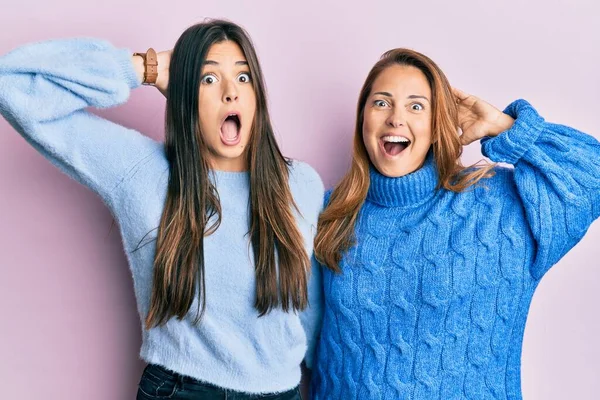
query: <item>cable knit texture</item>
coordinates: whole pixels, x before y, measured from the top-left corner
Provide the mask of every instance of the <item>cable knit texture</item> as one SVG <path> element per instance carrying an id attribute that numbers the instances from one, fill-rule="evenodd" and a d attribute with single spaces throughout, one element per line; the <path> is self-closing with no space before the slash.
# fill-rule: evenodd
<path id="1" fill-rule="evenodd" d="M 254 258 L 247 234 L 249 229 L 249 173 L 212 172 L 211 177 L 219 192 L 222 208 L 222 222 L 218 230 L 204 240 L 207 298 L 206 311 L 199 325 L 193 324 L 198 304 L 193 302 L 189 316 L 180 321 L 174 318 L 164 326 L 146 330 L 143 323 L 149 310 L 156 232 L 166 199 L 169 168 L 162 142 L 157 142 L 139 133 L 96 116 L 85 109 L 90 106 L 106 108 L 126 102 L 131 90 L 139 85 L 128 50 L 115 48 L 107 42 L 90 39 L 68 39 L 29 44 L 0 58 L 0 112 L 29 143 L 63 171 L 98 194 L 108 206 L 119 223 L 125 250 L 131 270 L 143 334 L 141 357 L 148 362 L 161 365 L 176 372 L 222 387 L 250 393 L 268 393 L 285 391 L 297 386 L 300 380 L 300 365 L 306 354 L 306 362 L 310 367 L 315 334 L 320 328 L 320 270 L 315 267 L 309 283 L 309 297 L 312 307 L 300 314 L 275 310 L 260 319 L 253 306 L 255 298 Z M 321 209 L 324 189 L 320 178 L 309 165 L 293 161 L 289 179 L 292 194 L 300 212 L 296 217 L 308 255 L 312 254 L 313 239 L 318 215 Z"/>
<path id="2" fill-rule="evenodd" d="M 371 399 L 521 399 L 520 370 L 521 347 L 527 314 L 534 291 L 544 273 L 577 243 L 600 213 L 600 145 L 596 139 L 569 127 L 546 123 L 525 100 L 517 100 L 504 111 L 516 119 L 512 128 L 496 137 L 482 140 L 483 153 L 494 161 L 514 164 L 514 169 L 497 167 L 493 176 L 470 190 L 459 194 L 436 188 L 438 175 L 431 154 L 421 169 L 405 177 L 388 178 L 371 169 L 368 197 L 361 210 L 355 231 L 357 242 L 343 257 L 340 274 L 324 271 L 324 319 L 313 376 L 314 399 L 366 400 Z"/>

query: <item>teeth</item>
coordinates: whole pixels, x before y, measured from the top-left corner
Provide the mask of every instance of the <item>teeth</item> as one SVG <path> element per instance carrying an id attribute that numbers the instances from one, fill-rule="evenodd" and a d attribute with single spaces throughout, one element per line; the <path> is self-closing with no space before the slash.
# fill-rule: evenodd
<path id="1" fill-rule="evenodd" d="M 406 143 L 410 142 L 410 140 L 404 137 L 398 136 L 385 136 L 381 139 L 385 142 L 402 143 Z"/>

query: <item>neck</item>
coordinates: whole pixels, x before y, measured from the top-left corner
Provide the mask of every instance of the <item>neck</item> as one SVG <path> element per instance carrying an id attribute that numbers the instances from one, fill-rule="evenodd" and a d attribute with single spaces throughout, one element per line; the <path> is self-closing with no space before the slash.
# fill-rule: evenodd
<path id="1" fill-rule="evenodd" d="M 399 177 L 388 177 L 381 174 L 375 167 L 371 165 L 370 170 L 370 182 L 367 200 L 388 207 L 410 207 L 421 203 L 429 199 L 435 194 L 438 183 L 438 175 L 434 157 L 431 151 L 422 166 L 412 173 Z"/>

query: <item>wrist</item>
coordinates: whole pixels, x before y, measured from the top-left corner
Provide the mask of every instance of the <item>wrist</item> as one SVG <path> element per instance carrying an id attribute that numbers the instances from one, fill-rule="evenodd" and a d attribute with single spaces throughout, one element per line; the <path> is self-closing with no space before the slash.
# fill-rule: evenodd
<path id="1" fill-rule="evenodd" d="M 142 83 L 144 79 L 144 70 L 145 70 L 143 57 L 134 54 L 131 59 L 139 83 Z"/>
<path id="2" fill-rule="evenodd" d="M 141 83 L 145 85 L 150 85 L 154 86 L 158 77 L 158 67 L 157 54 L 153 48 L 149 48 L 146 53 L 134 53 L 132 58 L 141 58 L 143 63 L 143 71 Z M 134 61 L 134 63 L 139 63 L 139 61 Z"/>
<path id="3" fill-rule="evenodd" d="M 489 131 L 488 136 L 494 137 L 508 130 L 512 127 L 514 123 L 514 119 L 510 116 L 502 112 L 497 119 L 492 125 Z"/>

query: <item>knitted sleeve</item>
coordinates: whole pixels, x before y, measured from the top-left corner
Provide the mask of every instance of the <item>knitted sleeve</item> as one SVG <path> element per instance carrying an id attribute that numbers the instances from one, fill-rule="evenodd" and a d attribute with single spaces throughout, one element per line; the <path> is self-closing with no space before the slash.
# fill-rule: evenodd
<path id="1" fill-rule="evenodd" d="M 307 346 L 304 360 L 307 367 L 312 369 L 316 346 L 321 329 L 323 304 L 322 283 L 322 267 L 314 257 L 313 248 L 313 243 L 319 216 L 322 210 L 322 204 L 324 189 L 323 183 L 318 173 L 311 166 L 306 163 L 295 161 L 293 164 L 292 175 L 290 179 L 290 183 L 296 204 L 300 210 L 300 215 L 310 227 L 310 232 L 305 238 L 309 243 L 305 243 L 311 263 L 311 268 L 307 286 L 308 302 L 308 307 L 299 313 L 299 318 L 306 336 Z"/>
<path id="2" fill-rule="evenodd" d="M 38 151 L 69 176 L 90 188 L 110 204 L 113 189 L 131 166 L 142 156 L 156 150 L 157 142 L 134 131 L 101 118 L 85 110 L 86 107 L 108 108 L 123 103 L 128 99 L 131 89 L 139 85 L 131 60 L 131 54 L 128 50 L 115 48 L 107 42 L 93 39 L 65 39 L 32 43 L 16 49 L 0 58 L 0 114 Z"/>
<path id="3" fill-rule="evenodd" d="M 312 369 L 316 350 L 316 346 L 320 333 L 322 323 L 323 305 L 322 272 L 322 266 L 318 262 L 313 255 L 311 258 L 311 272 L 308 284 L 308 290 L 309 306 L 300 313 L 300 319 L 306 334 L 307 340 L 307 349 L 304 361 L 307 368 Z"/>
<path id="4" fill-rule="evenodd" d="M 600 144 L 595 138 L 570 127 L 546 122 L 529 103 L 523 100 L 517 100 L 506 108 L 505 113 L 515 118 L 513 127 L 496 137 L 482 139 L 482 153 L 493 161 L 514 164 L 514 180 L 525 211 L 527 222 L 533 234 L 537 246 L 535 259 L 532 272 L 535 277 L 539 278 L 581 240 L 591 224 L 600 214 Z"/>

